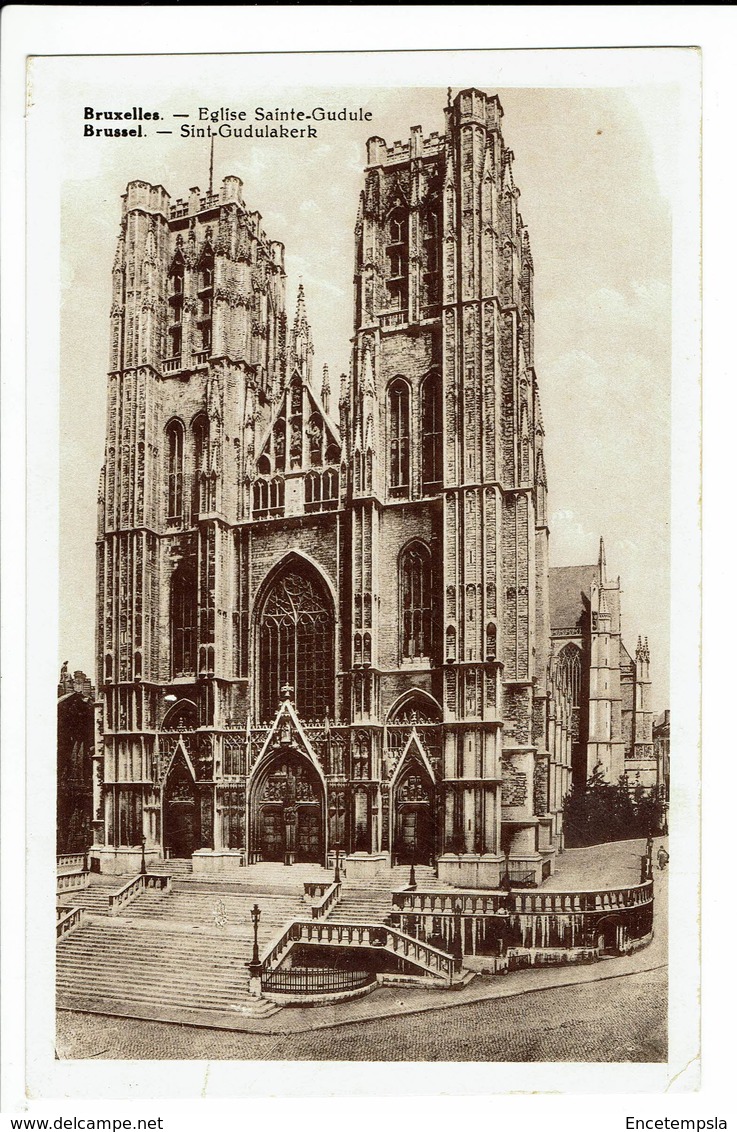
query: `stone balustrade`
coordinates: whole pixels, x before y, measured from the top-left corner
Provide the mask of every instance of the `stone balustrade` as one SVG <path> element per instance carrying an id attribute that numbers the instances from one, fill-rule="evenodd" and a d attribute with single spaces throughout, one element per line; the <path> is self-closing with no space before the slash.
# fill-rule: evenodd
<path id="1" fill-rule="evenodd" d="M 334 882 L 325 889 L 325 890 L 315 901 L 312 906 L 312 920 L 319 920 L 325 919 L 334 906 L 339 902 L 341 894 L 341 886 L 340 882 Z"/>
<path id="2" fill-rule="evenodd" d="M 163 873 L 146 873 L 134 877 L 115 892 L 110 894 L 108 898 L 110 915 L 115 915 L 133 901 L 147 888 L 159 889 L 165 892 L 171 891 L 171 875 Z"/>
<path id="3" fill-rule="evenodd" d="M 272 945 L 261 961 L 263 971 L 275 970 L 295 944 L 328 946 L 336 948 L 380 948 L 395 958 L 420 969 L 450 985 L 460 967 L 459 960 L 435 946 L 392 926 L 381 924 L 347 923 L 318 920 L 293 920 Z"/>
<path id="4" fill-rule="evenodd" d="M 456 954 L 493 955 L 505 953 L 508 948 L 532 949 L 538 952 L 549 951 L 552 955 L 565 953 L 571 962 L 582 949 L 626 951 L 651 937 L 653 917 L 653 883 L 648 880 L 641 884 L 586 891 L 561 892 L 443 891 L 404 891 L 392 893 L 391 923 L 401 930 Z"/>
<path id="5" fill-rule="evenodd" d="M 58 907 L 57 911 L 56 932 L 57 942 L 76 927 L 82 924 L 84 917 L 83 909 L 76 907 Z"/>
<path id="6" fill-rule="evenodd" d="M 57 893 L 70 890 L 85 888 L 89 885 L 90 877 L 89 873 L 83 869 L 77 871 L 58 874 L 56 880 Z"/>
<path id="7" fill-rule="evenodd" d="M 57 855 L 57 870 L 66 870 L 79 871 L 83 868 L 85 857 L 84 853 Z"/>

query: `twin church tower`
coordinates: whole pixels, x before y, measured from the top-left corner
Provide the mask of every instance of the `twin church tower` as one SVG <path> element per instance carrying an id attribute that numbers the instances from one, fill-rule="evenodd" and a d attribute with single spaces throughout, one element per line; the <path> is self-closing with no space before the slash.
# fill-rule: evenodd
<path id="1" fill-rule="evenodd" d="M 353 337 L 349 372 L 333 390 L 327 369 L 313 367 L 313 344 L 302 287 L 293 321 L 285 311 L 285 250 L 244 202 L 240 179 L 226 176 L 220 190 L 173 202 L 163 187 L 132 181 L 124 195 L 121 233 L 114 264 L 105 460 L 100 483 L 97 552 L 97 680 L 101 698 L 95 766 L 95 852 L 104 871 L 135 871 L 144 838 L 147 858 L 192 857 L 195 872 L 218 872 L 261 860 L 322 862 L 338 848 L 355 876 L 399 862 L 434 863 L 442 881 L 494 888 L 505 874 L 539 880 L 551 871 L 561 842 L 562 804 L 575 770 L 584 777 L 598 761 L 613 780 L 624 772 L 629 744 L 618 631 L 597 607 L 618 585 L 588 574 L 579 617 L 564 637 L 551 621 L 544 433 L 534 361 L 533 263 L 496 97 L 466 89 L 448 104 L 443 136 L 413 129 L 406 145 L 370 138 L 356 227 Z M 602 624 L 613 638 L 604 681 L 597 660 Z M 640 659 L 634 679 L 642 705 L 649 686 Z"/>

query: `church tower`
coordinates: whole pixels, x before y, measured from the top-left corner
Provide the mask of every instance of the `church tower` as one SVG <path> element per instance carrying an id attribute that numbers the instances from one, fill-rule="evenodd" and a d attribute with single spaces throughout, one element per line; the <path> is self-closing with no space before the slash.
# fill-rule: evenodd
<path id="1" fill-rule="evenodd" d="M 97 678 L 103 701 L 102 733 L 97 752 L 95 841 L 119 858 L 143 840 L 161 845 L 159 769 L 171 753 L 157 733 L 164 719 L 166 729 L 215 728 L 236 713 L 244 688 L 233 681 L 240 673 L 238 623 L 229 612 L 237 604 L 238 524 L 251 513 L 246 485 L 253 476 L 255 433 L 283 388 L 286 370 L 286 317 L 284 311 L 284 248 L 263 231 L 260 214 L 246 209 L 239 178 L 226 177 L 218 194 L 191 189 L 188 200 L 172 201 L 165 189 L 142 182 L 130 182 L 123 197 L 121 230 L 114 263 L 105 462 L 100 479 L 97 552 Z M 192 811 L 187 816 L 205 844 L 212 843 L 215 812 L 212 786 L 213 754 L 206 730 L 190 749 L 176 751 L 175 786 Z"/>
<path id="2" fill-rule="evenodd" d="M 420 719 L 442 718 L 442 748 L 430 751 L 418 740 L 403 750 L 387 745 L 383 757 L 383 846 L 405 856 L 427 838 L 417 814 L 404 813 L 388 797 L 407 772 L 433 805 L 440 875 L 460 883 L 495 884 L 508 863 L 538 875 L 553 852 L 547 720 L 548 613 L 546 487 L 538 390 L 534 367 L 533 262 L 512 173 L 512 152 L 503 145 L 499 99 L 473 89 L 459 93 L 446 108 L 446 135 L 424 138 L 418 126 L 405 144 L 371 138 L 357 225 L 355 327 L 350 408 L 352 563 L 355 600 L 352 611 L 352 719 L 379 734 L 409 704 Z"/>

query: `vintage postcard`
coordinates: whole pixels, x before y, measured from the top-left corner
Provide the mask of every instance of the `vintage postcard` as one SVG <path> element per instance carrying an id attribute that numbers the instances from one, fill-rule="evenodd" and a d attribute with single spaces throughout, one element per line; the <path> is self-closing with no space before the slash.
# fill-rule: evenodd
<path id="1" fill-rule="evenodd" d="M 32 558 L 31 573 L 58 593 L 58 649 L 41 664 L 45 778 L 28 786 L 47 832 L 29 839 L 29 882 L 46 895 L 31 902 L 27 1077 L 37 1096 L 135 1096 L 404 1092 L 656 1092 L 697 1086 L 698 868 L 698 340 L 700 56 L 690 48 L 611 52 L 442 52 L 393 55 L 36 56 L 28 59 L 29 391 L 56 388 L 28 445 L 36 519 L 50 506 L 46 557 Z M 672 677 L 674 651 L 694 658 Z"/>

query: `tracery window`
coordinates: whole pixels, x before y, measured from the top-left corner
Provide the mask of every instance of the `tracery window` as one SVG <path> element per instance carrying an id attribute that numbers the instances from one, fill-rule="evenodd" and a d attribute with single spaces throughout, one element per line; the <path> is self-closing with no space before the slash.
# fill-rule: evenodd
<path id="1" fill-rule="evenodd" d="M 431 305 L 440 302 L 440 262 L 439 219 L 436 211 L 428 211 L 423 218 L 423 298 L 425 303 Z"/>
<path id="2" fill-rule="evenodd" d="M 172 677 L 193 675 L 195 671 L 197 635 L 197 604 L 196 575 L 192 567 L 179 567 L 172 576 L 170 616 L 171 636 Z"/>
<path id="3" fill-rule="evenodd" d="M 387 225 L 386 266 L 388 296 L 392 306 L 406 309 L 407 303 L 407 240 L 408 226 L 406 209 L 396 208 L 390 215 Z"/>
<path id="4" fill-rule="evenodd" d="M 274 717 L 282 697 L 282 688 L 288 684 L 298 712 L 303 720 L 320 719 L 333 714 L 334 692 L 334 616 L 331 600 L 314 574 L 291 569 L 280 575 L 273 584 L 266 598 L 260 620 L 259 637 L 259 667 L 261 718 L 267 720 Z"/>
<path id="5" fill-rule="evenodd" d="M 183 457 L 184 431 L 182 423 L 177 420 L 169 422 L 166 431 L 167 453 L 167 518 L 169 522 L 182 522 L 183 485 Z"/>
<path id="6" fill-rule="evenodd" d="M 204 250 L 199 265 L 199 313 L 198 322 L 201 338 L 201 350 L 210 352 L 212 340 L 212 306 L 215 262 L 212 247 L 208 244 Z"/>
<path id="7" fill-rule="evenodd" d="M 284 512 L 284 479 L 278 475 L 269 480 L 258 478 L 253 485 L 253 501 L 252 514 L 254 519 L 283 516 Z"/>
<path id="8" fill-rule="evenodd" d="M 391 385 L 388 392 L 389 412 L 389 482 L 391 495 L 404 495 L 408 493 L 409 487 L 410 419 L 410 394 L 408 384 L 402 379 L 395 379 Z"/>
<path id="9" fill-rule="evenodd" d="M 196 418 L 193 425 L 194 453 L 194 472 L 192 489 L 193 501 L 193 516 L 197 516 L 201 513 L 207 513 L 210 509 L 208 472 L 209 474 L 209 421 L 204 414 Z"/>
<path id="10" fill-rule="evenodd" d="M 421 405 L 422 417 L 422 471 L 423 491 L 427 493 L 437 491 L 442 484 L 443 449 L 442 442 L 442 408 L 440 376 L 434 373 L 427 376 L 422 385 Z"/>
<path id="11" fill-rule="evenodd" d="M 570 695 L 572 707 L 577 708 L 580 702 L 581 676 L 581 650 L 570 641 L 558 655 L 556 664 L 560 680 L 565 691 Z"/>
<path id="12" fill-rule="evenodd" d="M 401 654 L 403 658 L 430 657 L 432 649 L 432 575 L 430 549 L 422 543 L 412 543 L 402 551 L 399 562 L 400 607 L 401 623 Z"/>
<path id="13" fill-rule="evenodd" d="M 184 293 L 184 276 L 185 268 L 182 256 L 178 253 L 170 269 L 170 285 L 169 302 L 171 309 L 171 317 L 172 321 L 169 330 L 171 337 L 171 353 L 172 357 L 180 358 L 182 353 L 182 312 Z"/>
<path id="14" fill-rule="evenodd" d="M 305 499 L 305 511 L 332 510 L 338 507 L 338 474 L 336 469 L 329 468 L 321 473 L 312 471 L 307 474 L 304 481 Z"/>

